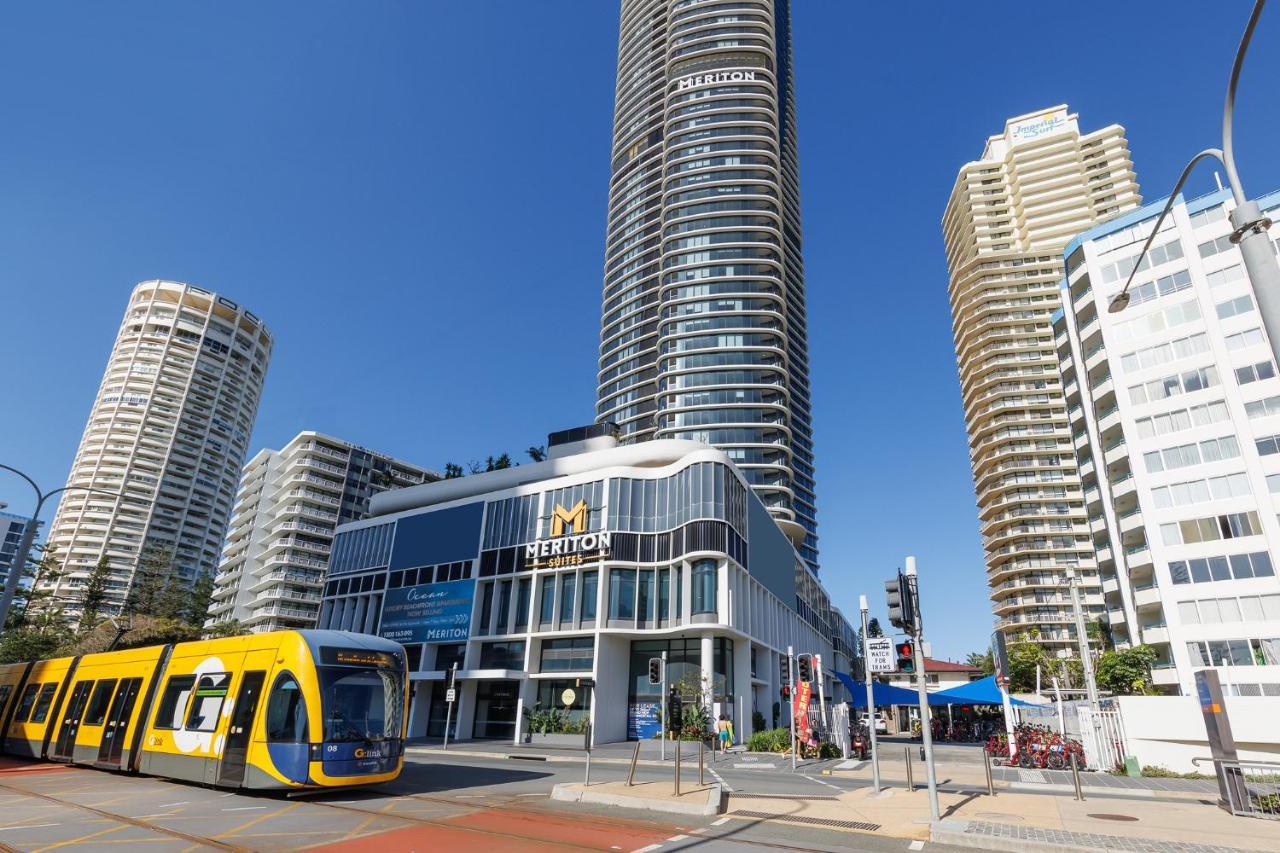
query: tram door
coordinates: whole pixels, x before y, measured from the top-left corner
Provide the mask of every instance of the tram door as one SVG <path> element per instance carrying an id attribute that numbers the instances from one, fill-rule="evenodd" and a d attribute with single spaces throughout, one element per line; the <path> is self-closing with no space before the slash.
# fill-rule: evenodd
<path id="1" fill-rule="evenodd" d="M 55 760 L 71 761 L 76 737 L 93 683 L 92 681 L 81 681 L 76 684 L 62 721 L 54 747 L 50 757 Z"/>
<path id="2" fill-rule="evenodd" d="M 127 733 L 127 728 L 142 681 L 141 677 L 122 679 L 116 690 L 105 721 L 97 764 L 115 769 L 120 769 L 123 748 Z M 146 726 L 146 720 L 139 720 L 139 726 Z"/>
<path id="3" fill-rule="evenodd" d="M 252 724 L 260 699 L 265 678 L 265 671 L 252 671 L 245 674 L 235 701 L 232 716 L 221 759 L 217 784 L 224 786 L 239 785 L 243 784 L 248 748 L 251 737 Z"/>

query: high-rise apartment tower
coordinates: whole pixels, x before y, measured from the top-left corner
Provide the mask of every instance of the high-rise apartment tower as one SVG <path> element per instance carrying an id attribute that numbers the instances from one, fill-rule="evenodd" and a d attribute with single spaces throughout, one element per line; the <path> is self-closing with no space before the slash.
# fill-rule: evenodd
<path id="1" fill-rule="evenodd" d="M 1075 622 L 1064 575 L 1069 568 L 1080 577 L 1086 619 L 1096 619 L 1104 610 L 1089 521 L 1058 364 L 1051 316 L 1061 305 L 1059 287 L 1064 274 L 1062 250 L 1080 232 L 1141 204 L 1123 128 L 1113 125 L 1085 134 L 1065 105 L 1009 119 L 1002 133 L 989 138 L 981 158 L 961 167 L 942 221 L 950 278 L 949 289 L 955 344 L 989 586 L 997 628 L 1011 637 L 1033 633 L 1054 653 L 1075 654 Z"/>
<path id="2" fill-rule="evenodd" d="M 111 568 L 104 614 L 118 611 L 125 600 L 135 571 L 145 553 L 170 559 L 184 583 L 215 570 L 258 406 L 272 346 L 272 335 L 253 313 L 220 295 L 185 283 L 157 280 L 140 283 L 132 294 L 67 482 L 102 491 L 71 490 L 64 494 L 46 540 L 63 562 L 64 575 L 50 587 L 67 614 L 76 618 L 87 575 L 104 554 Z"/>
<path id="3" fill-rule="evenodd" d="M 332 437 L 309 431 L 300 433 L 279 451 L 267 449 L 258 452 L 245 466 L 209 613 L 209 625 L 236 619 L 256 632 L 315 627 L 335 526 L 366 517 L 371 496 L 383 491 L 441 479 L 438 474 Z"/>
<path id="4" fill-rule="evenodd" d="M 689 0 L 622 0 L 605 265 L 597 419 L 617 423 L 623 444 L 654 438 L 686 438 L 710 443 L 727 452 L 811 565 L 817 562 L 812 434 L 789 3 L 784 0 L 755 0 L 727 5 Z"/>

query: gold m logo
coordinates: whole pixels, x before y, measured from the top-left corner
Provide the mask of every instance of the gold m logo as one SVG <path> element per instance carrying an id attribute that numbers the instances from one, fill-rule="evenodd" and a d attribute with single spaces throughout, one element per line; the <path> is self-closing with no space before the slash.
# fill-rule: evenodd
<path id="1" fill-rule="evenodd" d="M 588 521 L 588 508 L 585 500 L 581 500 L 567 511 L 561 506 L 556 505 L 551 518 L 551 536 L 560 536 L 566 534 L 566 525 L 571 526 L 572 532 L 577 533 L 586 532 Z"/>

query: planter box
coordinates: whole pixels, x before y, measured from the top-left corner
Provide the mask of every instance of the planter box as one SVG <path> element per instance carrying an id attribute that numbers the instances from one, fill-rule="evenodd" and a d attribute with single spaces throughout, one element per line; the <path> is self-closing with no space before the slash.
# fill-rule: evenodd
<path id="1" fill-rule="evenodd" d="M 535 746 L 570 747 L 582 748 L 584 741 L 584 734 L 553 734 L 529 733 L 525 736 L 525 743 Z"/>

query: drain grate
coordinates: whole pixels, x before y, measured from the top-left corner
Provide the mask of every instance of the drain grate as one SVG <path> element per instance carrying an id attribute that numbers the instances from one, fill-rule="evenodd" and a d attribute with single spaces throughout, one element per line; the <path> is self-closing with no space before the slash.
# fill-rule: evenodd
<path id="1" fill-rule="evenodd" d="M 734 792 L 730 796 L 735 799 L 740 798 L 767 799 L 804 801 L 815 800 L 836 801 L 840 798 L 836 796 L 815 796 L 796 794 L 778 794 Z"/>
<path id="2" fill-rule="evenodd" d="M 1106 813 L 1093 813 L 1086 816 L 1095 819 L 1122 822 L 1134 822 L 1140 819 L 1133 816 L 1118 814 Z"/>
<path id="3" fill-rule="evenodd" d="M 737 817 L 744 817 L 808 825 L 860 830 L 867 831 L 878 831 L 882 825 L 863 822 L 798 816 L 778 815 L 769 813 L 748 811 L 733 811 L 730 816 Z"/>

